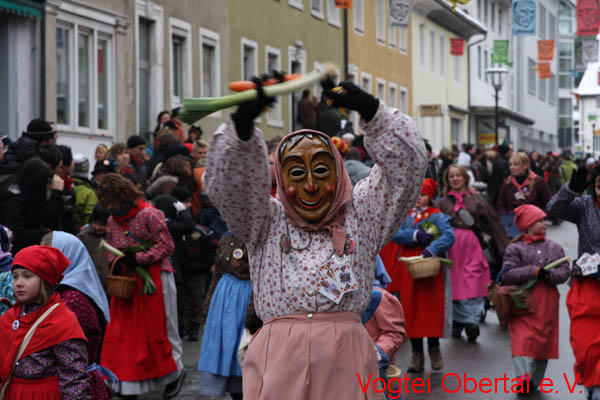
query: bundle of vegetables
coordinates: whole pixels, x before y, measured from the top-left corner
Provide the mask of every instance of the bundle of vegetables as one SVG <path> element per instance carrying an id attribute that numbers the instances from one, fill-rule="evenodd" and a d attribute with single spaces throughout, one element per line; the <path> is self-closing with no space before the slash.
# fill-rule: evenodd
<path id="1" fill-rule="evenodd" d="M 238 105 L 256 99 L 258 95 L 257 89 L 249 89 L 256 86 L 251 82 L 235 82 L 231 85 L 233 91 L 249 88 L 241 92 L 221 97 L 213 98 L 198 98 L 184 99 L 182 108 L 179 113 L 181 120 L 186 123 L 191 124 L 217 111 Z M 332 77 L 336 75 L 336 68 L 331 64 L 326 64 L 321 72 L 316 70 L 299 77 L 295 74 L 284 76 L 284 82 L 274 84 L 271 82 L 265 82 L 263 90 L 266 97 L 274 97 L 284 95 L 312 85 L 328 76 Z"/>
<path id="2" fill-rule="evenodd" d="M 134 254 L 137 252 L 144 252 L 149 250 L 152 246 L 152 242 L 143 242 L 139 245 L 135 246 L 129 246 L 122 251 L 110 245 L 104 240 L 102 239 L 100 243 L 100 247 L 102 247 L 108 251 L 112 254 L 117 257 L 123 257 L 127 254 Z M 148 272 L 141 266 L 136 266 L 135 271 L 142 281 L 142 295 L 151 294 L 155 293 L 157 290 L 156 286 Z"/>
<path id="3" fill-rule="evenodd" d="M 441 233 L 438 227 L 433 222 L 429 221 L 423 221 L 421 224 L 421 228 L 427 233 L 433 236 L 434 236 L 434 240 L 439 238 L 441 234 Z"/>
<path id="4" fill-rule="evenodd" d="M 531 297 L 529 289 L 536 283 L 539 281 L 537 277 L 528 281 L 522 285 L 515 291 L 511 292 L 510 295 L 512 301 L 515 308 L 521 310 L 530 309 L 533 305 L 533 301 Z M 570 262 L 571 258 L 567 256 L 559 259 L 543 267 L 547 271 L 549 271 L 565 262 Z"/>

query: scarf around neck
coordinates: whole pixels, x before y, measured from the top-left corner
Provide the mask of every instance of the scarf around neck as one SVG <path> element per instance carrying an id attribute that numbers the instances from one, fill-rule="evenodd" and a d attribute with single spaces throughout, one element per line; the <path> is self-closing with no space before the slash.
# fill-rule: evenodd
<path id="1" fill-rule="evenodd" d="M 127 213 L 123 216 L 119 216 L 111 215 L 111 216 L 118 224 L 122 226 L 130 219 L 135 216 L 138 212 L 144 208 L 151 207 L 153 206 L 141 199 L 136 199 L 135 205 L 129 209 Z"/>
<path id="2" fill-rule="evenodd" d="M 513 183 L 519 192 L 523 194 L 523 188 L 529 185 L 532 186 L 528 189 L 531 191 L 536 175 L 533 171 L 529 171 L 522 183 L 519 183 L 517 179 L 513 176 L 510 177 L 511 182 Z"/>
<path id="3" fill-rule="evenodd" d="M 339 255 L 343 255 L 346 236 L 345 226 L 346 204 L 350 201 L 352 193 L 352 185 L 348 174 L 344 167 L 341 155 L 328 136 L 324 133 L 308 129 L 304 129 L 289 134 L 283 138 L 276 149 L 275 172 L 275 176 L 277 184 L 277 199 L 282 203 L 285 212 L 295 226 L 301 229 L 312 231 L 327 230 L 331 234 L 334 251 Z M 333 203 L 325 216 L 322 220 L 315 222 L 311 222 L 307 221 L 298 215 L 293 208 L 286 195 L 281 176 L 281 169 L 280 148 L 291 136 L 308 133 L 313 135 L 317 135 L 325 139 L 331 153 L 335 157 L 337 179 L 336 186 L 336 191 Z"/>
<path id="4" fill-rule="evenodd" d="M 545 234 L 537 235 L 533 236 L 526 233 L 524 233 L 523 236 L 523 242 L 527 244 L 529 244 L 540 241 L 544 241 L 546 238 Z"/>
<path id="5" fill-rule="evenodd" d="M 466 209 L 466 207 L 463 200 L 464 196 L 471 194 L 473 192 L 471 192 L 464 190 L 459 193 L 452 189 L 448 192 L 448 196 L 452 196 L 455 198 L 454 211 L 456 212 L 460 210 L 461 208 Z"/>

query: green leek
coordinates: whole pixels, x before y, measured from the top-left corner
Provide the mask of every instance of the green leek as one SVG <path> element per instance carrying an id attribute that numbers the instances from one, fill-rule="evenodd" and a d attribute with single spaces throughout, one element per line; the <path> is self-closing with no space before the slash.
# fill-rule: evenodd
<path id="1" fill-rule="evenodd" d="M 222 97 L 212 98 L 196 98 L 184 99 L 182 107 L 179 114 L 182 121 L 188 124 L 192 124 L 197 121 L 215 112 L 253 100 L 257 98 L 258 94 L 257 90 L 252 89 Z M 323 79 L 327 76 L 331 76 L 335 75 L 335 67 L 330 64 L 326 64 L 322 71 L 314 70 L 297 79 L 263 87 L 264 92 L 267 97 L 273 97 L 287 94 L 309 86 Z"/>

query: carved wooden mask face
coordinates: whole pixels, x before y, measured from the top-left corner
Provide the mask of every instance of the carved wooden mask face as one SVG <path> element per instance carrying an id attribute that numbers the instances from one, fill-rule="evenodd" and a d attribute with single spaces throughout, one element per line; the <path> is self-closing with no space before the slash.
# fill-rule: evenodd
<path id="1" fill-rule="evenodd" d="M 281 176 L 284 190 L 289 202 L 300 217 L 310 222 L 316 222 L 324 218 L 334 202 L 337 180 L 336 164 L 335 159 L 327 145 L 317 137 L 304 137 L 290 149 L 286 148 L 281 157 Z"/>

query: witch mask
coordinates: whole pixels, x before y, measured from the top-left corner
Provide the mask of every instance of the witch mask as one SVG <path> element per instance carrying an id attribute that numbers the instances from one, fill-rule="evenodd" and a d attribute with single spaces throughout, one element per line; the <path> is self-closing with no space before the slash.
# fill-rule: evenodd
<path id="1" fill-rule="evenodd" d="M 317 135 L 297 135 L 301 137 L 292 137 L 281 149 L 280 157 L 281 163 L 281 177 L 284 191 L 291 206 L 300 217 L 309 222 L 317 222 L 324 218 L 334 202 L 336 190 L 337 175 L 335 158 L 325 140 Z"/>

